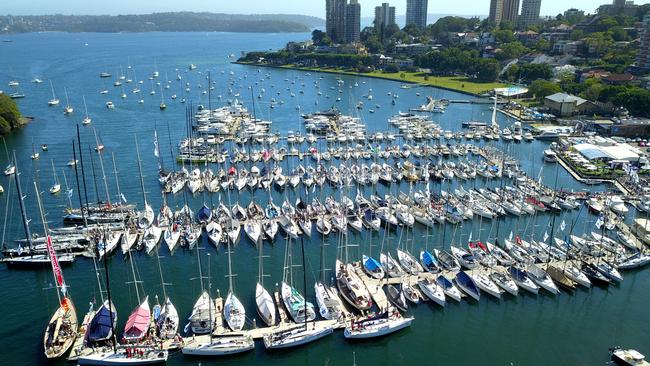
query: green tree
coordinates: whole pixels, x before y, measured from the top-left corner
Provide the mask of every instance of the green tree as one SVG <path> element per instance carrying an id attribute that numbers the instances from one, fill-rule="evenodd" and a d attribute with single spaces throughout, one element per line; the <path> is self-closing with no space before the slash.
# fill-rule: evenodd
<path id="1" fill-rule="evenodd" d="M 529 49 L 525 47 L 522 43 L 518 41 L 506 43 L 499 47 L 500 51 L 496 53 L 495 57 L 501 61 L 517 58 L 529 51 Z"/>
<path id="2" fill-rule="evenodd" d="M 10 125 L 4 118 L 0 116 L 0 135 L 4 135 L 8 134 L 11 130 L 11 126 Z"/>
<path id="3" fill-rule="evenodd" d="M 501 70 L 499 63 L 493 59 L 487 59 L 479 58 L 474 61 L 475 63 L 476 78 L 480 81 L 487 82 L 491 82 L 496 81 Z"/>
<path id="4" fill-rule="evenodd" d="M 524 80 L 531 81 L 539 79 L 550 79 L 553 74 L 551 66 L 547 64 L 524 64 L 520 66 L 520 75 Z"/>
<path id="5" fill-rule="evenodd" d="M 544 80 L 539 79 L 532 82 L 529 87 L 529 91 L 536 99 L 540 100 L 548 96 L 562 91 L 560 85 L 556 83 Z"/>
<path id="6" fill-rule="evenodd" d="M 617 42 L 629 40 L 629 37 L 627 33 L 624 29 L 623 27 L 618 26 L 608 29 L 611 34 L 612 39 Z"/>
<path id="7" fill-rule="evenodd" d="M 317 29 L 312 32 L 312 40 L 314 44 L 314 45 L 319 46 L 327 45 L 331 45 L 332 42 L 328 35 L 324 32 L 320 30 Z"/>
<path id="8" fill-rule="evenodd" d="M 498 43 L 505 43 L 512 42 L 516 39 L 512 30 L 504 29 L 501 29 L 493 31 L 493 34 Z"/>
<path id="9" fill-rule="evenodd" d="M 21 115 L 15 102 L 10 97 L 5 94 L 0 94 L 0 117 L 5 120 L 11 130 L 19 126 L 20 120 Z"/>
<path id="10" fill-rule="evenodd" d="M 573 41 L 576 41 L 582 39 L 584 36 L 584 31 L 581 29 L 576 29 L 572 31 L 570 35 L 570 39 Z"/>

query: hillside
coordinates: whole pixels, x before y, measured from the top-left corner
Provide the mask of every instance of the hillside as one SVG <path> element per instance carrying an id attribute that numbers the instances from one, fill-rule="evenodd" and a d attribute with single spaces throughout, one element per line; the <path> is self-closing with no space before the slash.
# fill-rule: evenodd
<path id="1" fill-rule="evenodd" d="M 73 32 L 102 32 L 106 33 L 125 32 L 182 31 L 212 31 L 273 33 L 278 32 L 308 32 L 312 28 L 320 26 L 325 23 L 321 18 L 299 15 L 237 15 L 214 13 L 172 12 L 170 13 L 158 13 L 135 15 L 98 15 L 94 16 L 86 15 L 62 15 L 16 16 L 0 16 L 0 33 L 21 33 L 51 31 Z"/>

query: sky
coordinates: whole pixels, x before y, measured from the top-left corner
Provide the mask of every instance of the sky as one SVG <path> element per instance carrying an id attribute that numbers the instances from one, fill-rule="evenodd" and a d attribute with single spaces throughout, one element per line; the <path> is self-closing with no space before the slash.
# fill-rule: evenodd
<path id="1" fill-rule="evenodd" d="M 0 14 L 27 15 L 61 14 L 90 15 L 107 14 L 111 15 L 122 14 L 139 14 L 156 12 L 179 11 L 202 11 L 237 14 L 261 14 L 278 13 L 311 15 L 325 18 L 325 0 L 244 0 L 238 1 L 216 0 L 137 0 L 112 0 L 108 1 L 84 0 L 0 0 Z M 428 14 L 480 15 L 487 15 L 489 10 L 489 0 L 465 0 L 451 1 L 429 0 Z M 570 7 L 574 7 L 592 14 L 601 3 L 610 3 L 612 0 L 542 0 L 541 15 L 556 15 Z M 406 0 L 358 0 L 362 8 L 362 16 L 369 17 L 374 15 L 374 7 L 387 1 L 396 7 L 396 15 L 405 15 L 406 7 Z M 634 3 L 641 4 L 650 3 L 650 0 L 638 0 Z"/>

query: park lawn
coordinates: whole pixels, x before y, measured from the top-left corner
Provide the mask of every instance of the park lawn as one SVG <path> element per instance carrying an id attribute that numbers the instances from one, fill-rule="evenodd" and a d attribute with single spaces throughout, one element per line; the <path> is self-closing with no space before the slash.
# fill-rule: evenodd
<path id="1" fill-rule="evenodd" d="M 473 81 L 464 76 L 430 76 L 425 80 L 425 73 L 408 72 L 388 73 L 378 70 L 366 73 L 360 73 L 353 69 L 339 68 L 300 67 L 293 65 L 283 65 L 282 68 L 293 69 L 297 69 L 309 71 L 333 73 L 380 78 L 397 81 L 427 85 L 473 94 L 480 94 L 491 91 L 496 88 L 501 88 L 507 85 L 494 82 L 490 83 L 484 83 Z"/>

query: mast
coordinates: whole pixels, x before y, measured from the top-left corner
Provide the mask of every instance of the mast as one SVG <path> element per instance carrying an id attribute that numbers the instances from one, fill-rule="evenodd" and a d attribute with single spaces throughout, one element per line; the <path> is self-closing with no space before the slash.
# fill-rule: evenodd
<path id="1" fill-rule="evenodd" d="M 113 166 L 117 191 L 120 210 L 121 214 L 123 211 L 123 202 L 122 195 L 120 189 L 119 183 L 118 174 L 115 161 L 114 153 L 111 153 L 112 160 Z"/>
<path id="2" fill-rule="evenodd" d="M 89 151 L 90 155 L 91 167 L 91 171 L 93 179 L 93 181 L 96 197 L 97 203 L 101 203 L 99 196 L 99 190 L 97 186 L 97 183 L 95 171 L 92 149 L 88 146 Z"/>
<path id="3" fill-rule="evenodd" d="M 77 188 L 81 214 L 84 225 L 87 229 L 87 220 L 86 215 L 87 211 L 84 211 L 84 206 L 81 194 L 79 178 L 77 165 L 76 162 L 77 161 L 76 156 L 76 151 L 75 142 L 73 138 L 72 142 L 73 152 L 74 168 Z M 84 193 L 85 191 L 85 180 L 84 182 Z M 86 203 L 87 201 L 87 195 L 86 197 Z"/>
<path id="4" fill-rule="evenodd" d="M 104 183 L 104 185 L 106 196 L 107 203 L 110 207 L 110 196 L 108 188 L 107 180 L 104 167 L 103 160 L 102 151 L 99 147 L 99 142 L 97 136 L 96 130 L 97 129 L 93 128 L 94 137 L 95 137 L 96 144 L 98 147 L 97 153 L 99 154 L 99 158 L 100 166 L 102 174 L 102 179 Z"/>
<path id="5" fill-rule="evenodd" d="M 110 284 L 109 274 L 107 260 L 108 260 L 108 256 L 106 252 L 106 245 L 104 245 L 104 253 L 103 257 L 106 285 L 107 297 L 109 304 L 109 313 L 111 330 L 113 341 L 112 340 L 113 349 L 114 353 L 117 353 L 116 345 L 117 343 L 115 331 L 114 326 L 114 317 L 112 309 L 113 305 L 111 297 Z M 137 291 L 137 283 L 136 285 L 136 293 Z"/>
<path id="6" fill-rule="evenodd" d="M 301 253 L 302 257 L 303 277 L 303 305 L 305 313 L 304 319 L 305 321 L 305 332 L 307 329 L 307 319 L 308 317 L 306 316 L 307 310 L 307 302 L 306 298 L 307 298 L 306 276 L 305 256 L 304 243 L 304 239 L 302 235 L 301 237 Z"/>
<path id="7" fill-rule="evenodd" d="M 146 192 L 145 192 L 143 176 L 142 171 L 142 169 L 140 157 L 138 144 L 137 139 L 137 135 L 135 135 L 134 138 L 135 140 L 136 150 L 138 165 L 141 186 L 143 197 L 145 208 L 147 205 Z"/>
<path id="8" fill-rule="evenodd" d="M 14 175 L 15 177 L 15 182 L 17 187 L 17 191 L 23 224 L 26 238 L 30 249 L 30 253 L 32 253 L 33 245 L 32 237 L 30 231 L 29 225 L 29 221 L 26 214 L 26 210 L 24 202 L 24 197 L 21 190 L 19 169 L 18 169 L 16 156 L 14 149 L 13 154 L 14 167 L 16 167 L 16 171 Z"/>
<path id="9" fill-rule="evenodd" d="M 83 160 L 83 156 L 81 148 L 81 144 L 80 135 L 79 125 L 76 126 L 77 132 L 77 146 L 79 154 L 79 160 L 81 167 L 81 172 L 83 184 L 84 192 L 84 196 L 86 204 L 87 207 L 88 205 L 89 200 L 88 202 L 87 186 L 86 182 L 85 175 Z M 76 169 L 76 159 L 75 161 L 75 171 Z"/>
<path id="10" fill-rule="evenodd" d="M 42 206 L 39 190 L 36 181 L 34 181 L 34 186 L 36 194 L 39 210 L 44 231 L 46 237 L 48 254 L 52 268 L 52 272 L 53 276 L 58 288 L 60 288 L 61 293 L 57 292 L 57 296 L 60 304 L 63 305 L 64 303 L 61 298 L 61 294 L 63 294 L 64 299 L 67 299 L 67 291 L 65 283 L 61 269 L 58 263 L 57 257 L 52 245 L 51 238 L 48 231 L 43 211 Z"/>

